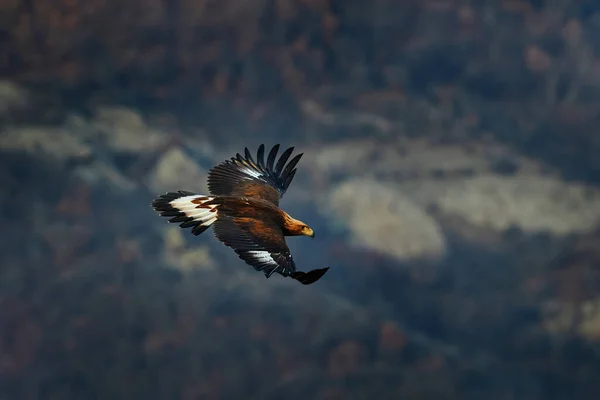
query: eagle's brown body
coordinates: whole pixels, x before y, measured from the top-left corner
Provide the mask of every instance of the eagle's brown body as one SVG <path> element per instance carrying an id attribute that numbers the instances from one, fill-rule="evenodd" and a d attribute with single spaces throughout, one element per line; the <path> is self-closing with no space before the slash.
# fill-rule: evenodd
<path id="1" fill-rule="evenodd" d="M 270 221 L 276 224 L 281 230 L 284 236 L 300 236 L 302 235 L 314 237 L 314 232 L 303 222 L 293 218 L 287 213 L 269 201 L 247 197 L 220 196 L 207 203 L 207 205 L 217 204 L 220 213 L 234 217 L 240 220 L 253 221 L 253 223 L 262 223 L 259 221 Z M 260 220 L 256 220 L 257 215 L 261 216 Z"/>
<path id="2" fill-rule="evenodd" d="M 295 264 L 285 241 L 285 236 L 315 236 L 314 231 L 303 222 L 293 218 L 279 207 L 279 201 L 291 182 L 296 171 L 295 166 L 303 154 L 298 155 L 285 165 L 294 148 L 286 149 L 275 166 L 275 159 L 279 145 L 274 146 L 270 152 L 266 164 L 264 160 L 264 146 L 260 145 L 255 162 L 246 148 L 244 159 L 240 154 L 216 166 L 209 173 L 208 185 L 211 195 L 198 195 L 191 192 L 182 191 L 166 193 L 153 201 L 152 206 L 163 216 L 171 216 L 170 222 L 180 222 L 182 228 L 191 227 L 193 235 L 198 235 L 213 225 L 216 237 L 226 245 L 232 248 L 246 262 L 269 277 L 276 272 L 284 276 L 289 276 L 305 284 L 313 283 L 326 273 L 327 268 L 313 270 L 307 273 L 296 271 Z"/>

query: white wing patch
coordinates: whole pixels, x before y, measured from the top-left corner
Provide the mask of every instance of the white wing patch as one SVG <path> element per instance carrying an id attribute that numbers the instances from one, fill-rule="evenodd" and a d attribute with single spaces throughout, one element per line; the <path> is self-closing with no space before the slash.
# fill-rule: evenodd
<path id="1" fill-rule="evenodd" d="M 202 226 L 209 226 L 217 220 L 217 214 L 214 210 L 217 205 L 207 205 L 211 208 L 198 208 L 198 206 L 215 198 L 213 197 L 198 195 L 191 195 L 178 198 L 169 203 L 172 207 L 184 213 L 188 217 L 192 218 Z M 206 198 L 200 204 L 192 203 L 193 200 L 199 198 Z"/>
<path id="2" fill-rule="evenodd" d="M 276 262 L 268 251 L 258 251 L 254 250 L 252 251 L 248 251 L 247 253 L 253 257 L 253 258 L 262 263 L 264 263 L 273 266 L 278 266 L 280 265 Z"/>

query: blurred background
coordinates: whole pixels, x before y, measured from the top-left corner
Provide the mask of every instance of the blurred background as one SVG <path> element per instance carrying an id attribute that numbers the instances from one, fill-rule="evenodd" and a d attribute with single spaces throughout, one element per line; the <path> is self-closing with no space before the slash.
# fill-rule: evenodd
<path id="1" fill-rule="evenodd" d="M 372 0 L 0 0 L 0 224 L 0 399 L 101 399 L 600 399 L 600 3 L 594 0 Z M 292 238 L 287 241 L 301 270 L 332 267 L 320 281 L 308 287 L 276 275 L 267 281 L 207 232 L 197 238 L 160 218 L 149 206 L 155 195 L 178 189 L 206 193 L 207 169 L 247 147 L 254 153 L 261 142 L 305 152 L 294 181 L 280 205 L 316 230 L 316 239 Z"/>

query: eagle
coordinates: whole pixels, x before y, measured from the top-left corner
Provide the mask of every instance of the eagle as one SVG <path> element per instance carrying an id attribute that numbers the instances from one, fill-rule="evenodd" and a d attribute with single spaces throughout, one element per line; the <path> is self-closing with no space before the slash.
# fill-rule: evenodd
<path id="1" fill-rule="evenodd" d="M 280 144 L 274 145 L 264 161 L 265 147 L 262 143 L 258 149 L 255 161 L 246 147 L 244 157 L 239 153 L 209 170 L 208 177 L 209 196 L 183 190 L 168 192 L 155 198 L 151 204 L 154 210 L 164 217 L 170 217 L 169 223 L 179 223 L 180 228 L 190 228 L 193 235 L 199 235 L 212 226 L 216 238 L 228 247 L 232 248 L 239 257 L 257 271 L 262 271 L 268 279 L 276 272 L 285 277 L 290 277 L 305 285 L 314 283 L 326 273 L 329 267 L 303 272 L 297 270 L 295 262 L 286 243 L 285 236 L 302 236 L 315 237 L 314 231 L 305 223 L 292 217 L 279 207 L 279 202 L 291 183 L 296 173 L 296 166 L 304 153 L 298 154 L 288 162 L 295 147 L 286 149 L 277 160 Z"/>

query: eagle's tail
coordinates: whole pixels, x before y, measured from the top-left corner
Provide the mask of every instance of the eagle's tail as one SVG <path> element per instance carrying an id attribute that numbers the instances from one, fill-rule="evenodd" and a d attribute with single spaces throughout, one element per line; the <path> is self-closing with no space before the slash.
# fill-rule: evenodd
<path id="1" fill-rule="evenodd" d="M 205 204 L 214 199 L 214 196 L 207 196 L 185 191 L 178 191 L 176 192 L 169 192 L 158 197 L 152 201 L 151 205 L 161 216 L 170 217 L 169 222 L 174 223 L 180 223 L 180 228 L 192 228 L 191 234 L 199 235 L 211 226 L 217 219 L 217 204 Z"/>
<path id="2" fill-rule="evenodd" d="M 305 285 L 308 285 L 313 283 L 320 279 L 329 269 L 329 267 L 324 267 L 326 268 L 312 270 L 308 272 L 296 271 L 289 275 L 296 280 Z"/>

